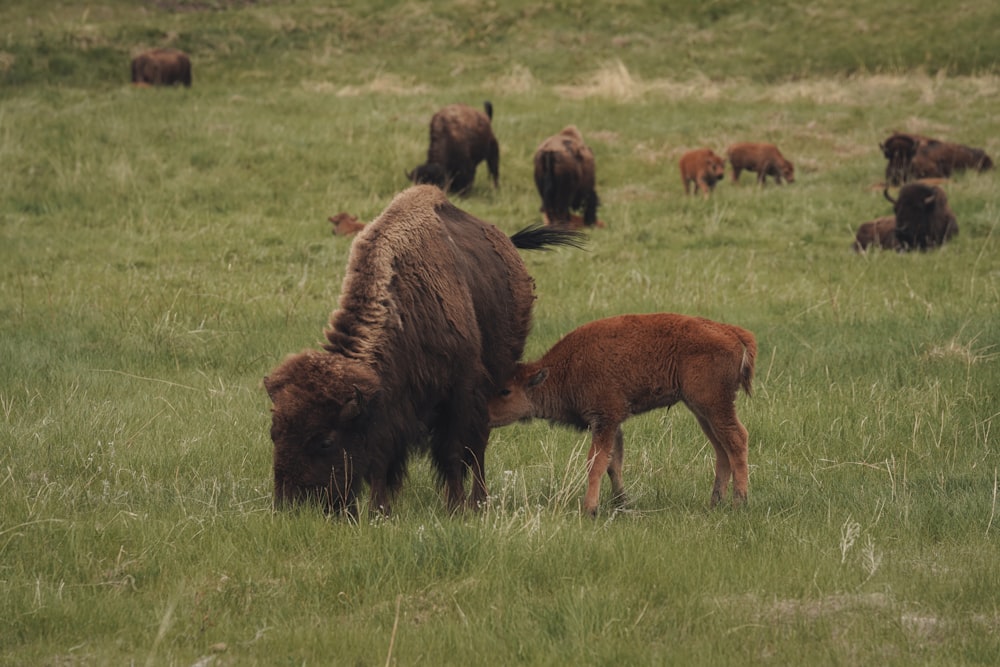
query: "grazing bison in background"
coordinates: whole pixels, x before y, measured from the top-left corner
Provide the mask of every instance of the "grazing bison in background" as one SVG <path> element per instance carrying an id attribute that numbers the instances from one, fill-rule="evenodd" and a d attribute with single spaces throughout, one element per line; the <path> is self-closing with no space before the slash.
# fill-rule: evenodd
<path id="1" fill-rule="evenodd" d="M 190 88 L 192 82 L 191 63 L 188 55 L 180 50 L 167 48 L 155 48 L 144 52 L 134 57 L 131 63 L 131 82 L 136 85 L 163 85 L 167 86 L 180 83 Z"/>
<path id="2" fill-rule="evenodd" d="M 332 234 L 342 236 L 349 236 L 354 234 L 364 228 L 364 223 L 362 223 L 354 216 L 346 212 L 341 212 L 327 219 L 332 223 Z"/>
<path id="3" fill-rule="evenodd" d="M 543 140 L 533 156 L 535 183 L 542 201 L 541 210 L 546 223 L 555 226 L 572 226 L 571 209 L 582 210 L 583 226 L 604 226 L 597 221 L 598 197 L 595 190 L 595 162 L 593 152 L 584 142 L 578 129 L 573 125 L 565 127 L 560 133 Z"/>
<path id="4" fill-rule="evenodd" d="M 724 160 L 710 149 L 702 148 L 689 151 L 683 154 L 679 161 L 680 171 L 686 194 L 690 194 L 690 187 L 692 183 L 702 192 L 704 198 L 708 198 L 716 183 L 724 178 Z"/>
<path id="5" fill-rule="evenodd" d="M 579 245 L 580 233 L 531 226 L 509 238 L 494 227 L 454 207 L 437 187 L 422 185 L 404 191 L 354 239 L 337 309 L 332 313 L 323 348 L 289 356 L 263 380 L 272 404 L 274 499 L 277 507 L 309 499 L 317 500 L 329 511 L 345 511 L 356 518 L 358 493 L 366 482 L 370 488 L 371 512 L 389 513 L 391 497 L 402 484 L 410 454 L 429 445 L 431 461 L 446 490 L 448 508 L 455 510 L 465 503 L 464 479 L 470 469 L 473 477 L 470 505 L 476 507 L 487 499 L 483 460 L 489 433 L 487 401 L 507 380 L 522 354 L 531 319 L 534 284 L 515 248 L 534 249 L 558 245 Z"/>
<path id="6" fill-rule="evenodd" d="M 878 145 L 888 161 L 886 168 L 886 185 L 899 185 L 915 179 L 938 178 L 949 178 L 953 173 L 971 169 L 983 171 L 993 168 L 993 162 L 984 150 L 915 134 L 895 132 Z"/>
<path id="7" fill-rule="evenodd" d="M 590 322 L 565 335 L 538 361 L 518 365 L 516 372 L 489 403 L 490 425 L 496 427 L 536 417 L 591 431 L 592 445 L 588 455 L 589 473 L 583 510 L 592 515 L 597 511 L 601 480 L 607 470 L 616 502 L 625 502 L 622 478 L 623 442 L 622 423 L 630 416 L 682 402 L 692 411 L 716 452 L 715 478 L 711 499 L 713 507 L 723 498 L 732 477 L 734 505 L 748 499 L 748 434 L 736 415 L 735 400 L 739 387 L 750 395 L 757 346 L 754 334 L 741 328 L 701 318 L 665 313 L 642 315 L 624 315 Z"/>
<path id="8" fill-rule="evenodd" d="M 472 187 L 477 167 L 481 161 L 486 161 L 494 187 L 498 187 L 499 171 L 499 145 L 493 133 L 491 123 L 493 112 L 492 104 L 488 101 L 484 103 L 485 113 L 463 104 L 448 105 L 435 113 L 430 122 L 430 140 L 426 162 L 405 175 L 415 184 L 433 184 L 446 191 L 465 195 Z"/>
<path id="9" fill-rule="evenodd" d="M 890 216 L 884 216 L 861 224 L 856 233 L 853 249 L 859 253 L 866 252 L 869 247 L 874 246 L 889 250 L 900 250 L 900 245 L 896 237 L 896 220 L 894 215 Z"/>
<path id="10" fill-rule="evenodd" d="M 742 170 L 757 172 L 757 182 L 762 185 L 766 184 L 766 176 L 771 176 L 777 184 L 781 184 L 783 180 L 789 183 L 794 183 L 794 165 L 785 158 L 774 144 L 743 142 L 734 144 L 728 147 L 726 153 L 732 168 L 732 179 L 735 184 L 738 180 Z"/>
<path id="11" fill-rule="evenodd" d="M 959 233 L 957 221 L 948 203 L 946 194 L 941 188 L 920 183 L 909 183 L 901 188 L 895 200 L 890 196 L 887 187 L 883 192 L 885 198 L 893 204 L 895 216 L 895 236 L 900 248 L 906 250 L 915 248 L 922 251 L 940 246 Z"/>

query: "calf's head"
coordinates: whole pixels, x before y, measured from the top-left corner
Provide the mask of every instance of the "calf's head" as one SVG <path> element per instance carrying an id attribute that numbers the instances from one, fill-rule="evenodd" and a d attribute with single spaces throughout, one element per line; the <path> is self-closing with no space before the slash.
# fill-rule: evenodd
<path id="1" fill-rule="evenodd" d="M 274 444 L 274 505 L 279 508 L 310 500 L 317 501 L 328 511 L 351 510 L 356 493 L 355 488 L 360 481 L 357 469 L 365 454 L 364 441 L 367 407 L 377 393 L 377 379 L 368 367 L 357 362 L 321 352 L 305 352 L 289 357 L 263 381 L 272 403 L 271 437 Z"/>
<path id="2" fill-rule="evenodd" d="M 521 420 L 527 420 L 537 415 L 533 396 L 537 390 L 544 382 L 548 376 L 548 368 L 532 369 L 520 364 L 513 376 L 488 402 L 489 420 L 490 427 L 500 427 Z"/>

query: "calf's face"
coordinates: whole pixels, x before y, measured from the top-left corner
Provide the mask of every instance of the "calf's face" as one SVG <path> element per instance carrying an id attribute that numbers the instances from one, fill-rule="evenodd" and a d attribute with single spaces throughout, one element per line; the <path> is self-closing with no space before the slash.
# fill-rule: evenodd
<path id="1" fill-rule="evenodd" d="M 529 374 L 524 366 L 520 366 L 509 382 L 488 401 L 489 424 L 491 428 L 507 425 L 516 421 L 529 419 L 534 416 L 535 409 L 531 394 L 544 382 L 548 375 L 548 369 L 544 368 Z"/>

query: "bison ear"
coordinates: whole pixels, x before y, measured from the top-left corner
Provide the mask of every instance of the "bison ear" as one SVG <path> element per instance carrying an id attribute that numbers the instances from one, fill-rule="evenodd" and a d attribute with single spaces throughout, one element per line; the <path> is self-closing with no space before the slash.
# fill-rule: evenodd
<path id="1" fill-rule="evenodd" d="M 528 380 L 526 386 L 529 388 L 534 388 L 542 384 L 547 377 L 549 372 L 548 368 L 542 368 L 531 376 Z"/>
<path id="2" fill-rule="evenodd" d="M 265 376 L 263 379 L 263 384 L 268 395 L 273 404 L 276 393 L 277 393 L 283 384 L 275 380 L 270 376 Z"/>
<path id="3" fill-rule="evenodd" d="M 342 406 L 339 417 L 340 421 L 352 421 L 364 412 L 367 400 L 359 388 L 354 385 L 354 396 Z"/>

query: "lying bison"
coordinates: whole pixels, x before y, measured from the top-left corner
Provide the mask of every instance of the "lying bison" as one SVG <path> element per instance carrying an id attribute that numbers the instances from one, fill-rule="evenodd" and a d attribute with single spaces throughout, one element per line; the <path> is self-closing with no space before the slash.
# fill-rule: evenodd
<path id="1" fill-rule="evenodd" d="M 679 160 L 680 171 L 686 194 L 690 194 L 690 187 L 693 183 L 702 193 L 706 200 L 717 183 L 724 178 L 724 160 L 710 149 L 706 148 L 700 148 L 684 153 Z"/>
<path id="2" fill-rule="evenodd" d="M 732 179 L 734 183 L 738 181 L 740 175 L 743 170 L 757 172 L 757 182 L 761 185 L 765 184 L 767 176 L 771 176 L 778 185 L 784 181 L 794 183 L 794 165 L 784 157 L 774 144 L 744 142 L 734 144 L 728 147 L 726 153 L 732 168 Z"/>
<path id="3" fill-rule="evenodd" d="M 357 495 L 365 482 L 370 488 L 370 511 L 388 513 L 392 496 L 402 484 L 410 454 L 429 445 L 431 461 L 446 490 L 448 507 L 454 510 L 465 504 L 464 480 L 470 469 L 473 477 L 471 503 L 474 508 L 487 499 L 483 460 L 489 432 L 487 400 L 507 381 L 522 353 L 530 325 L 534 284 L 516 250 L 579 244 L 579 233 L 531 226 L 508 239 L 500 230 L 454 207 L 439 188 L 416 185 L 398 195 L 378 218 L 364 227 L 353 242 L 337 311 L 332 312 L 322 351 L 311 350 L 289 356 L 265 378 L 264 385 L 271 400 L 275 506 L 279 507 L 309 499 L 317 500 L 329 511 L 343 511 L 357 517 Z"/>
<path id="4" fill-rule="evenodd" d="M 346 212 L 341 212 L 333 216 L 329 216 L 328 220 L 332 225 L 332 234 L 340 236 L 350 236 L 355 234 L 364 228 L 364 223 L 360 222 L 358 218 Z"/>
<path id="5" fill-rule="evenodd" d="M 969 169 L 984 171 L 993 168 L 993 160 L 981 149 L 910 133 L 895 132 L 878 146 L 887 160 L 886 173 L 886 185 L 899 185 L 915 179 L 940 178 L 949 178 L 954 173 Z"/>
<path id="6" fill-rule="evenodd" d="M 940 246 L 959 233 L 957 221 L 948 203 L 947 196 L 941 188 L 920 183 L 908 183 L 901 188 L 895 200 L 890 196 L 887 187 L 883 193 L 885 198 L 893 204 L 895 216 L 895 237 L 901 250 L 917 249 L 922 251 Z"/>
<path id="7" fill-rule="evenodd" d="M 549 137 L 538 146 L 533 158 L 535 184 L 542 201 L 541 209 L 547 225 L 572 226 L 571 209 L 582 210 L 583 226 L 598 226 L 597 211 L 599 200 L 595 190 L 595 162 L 593 152 L 584 142 L 579 130 L 574 126 L 567 126 L 559 134 Z"/>
<path id="8" fill-rule="evenodd" d="M 182 84 L 190 88 L 192 81 L 190 56 L 180 50 L 167 48 L 155 48 L 141 53 L 133 58 L 131 64 L 131 82 L 136 85 L 166 86 Z"/>
<path id="9" fill-rule="evenodd" d="M 853 248 L 857 253 L 863 253 L 873 246 L 889 250 L 900 250 L 900 244 L 896 237 L 896 222 L 895 215 L 878 218 L 861 224 L 856 233 Z"/>
<path id="10" fill-rule="evenodd" d="M 493 133 L 491 124 L 493 111 L 492 105 L 488 100 L 484 105 L 485 113 L 461 104 L 454 104 L 446 106 L 433 115 L 430 125 L 430 139 L 426 162 L 407 173 L 407 178 L 416 184 L 431 184 L 450 192 L 465 194 L 471 189 L 479 162 L 486 161 L 494 187 L 498 187 L 499 171 L 499 145 Z"/>
<path id="11" fill-rule="evenodd" d="M 601 480 L 607 471 L 616 502 L 626 502 L 622 477 L 623 445 L 622 423 L 631 416 L 682 402 L 693 412 L 715 451 L 715 478 L 711 499 L 713 507 L 723 498 L 732 477 L 734 505 L 748 499 L 748 433 L 737 417 L 734 400 L 740 387 L 750 395 L 757 345 L 753 334 L 741 328 L 701 318 L 665 313 L 642 315 L 624 315 L 587 323 L 563 337 L 538 361 L 518 365 L 516 372 L 489 404 L 490 424 L 495 427 L 536 417 L 591 431 L 592 443 L 588 457 L 588 484 L 583 507 L 591 516 L 597 511 Z"/>

